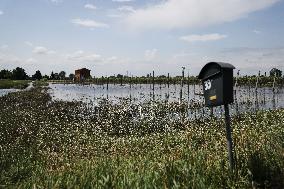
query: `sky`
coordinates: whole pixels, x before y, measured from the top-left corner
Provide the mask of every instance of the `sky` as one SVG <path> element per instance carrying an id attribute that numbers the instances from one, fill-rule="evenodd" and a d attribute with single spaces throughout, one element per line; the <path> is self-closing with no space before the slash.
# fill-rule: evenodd
<path id="1" fill-rule="evenodd" d="M 40 70 L 42 74 L 50 75 L 51 72 L 65 71 L 68 75 L 76 69 L 85 67 L 91 70 L 91 75 L 99 77 L 119 74 L 139 76 L 145 75 L 155 70 L 156 75 L 181 75 L 182 67 L 186 67 L 186 73 L 196 76 L 205 64 L 212 61 L 232 63 L 239 70 L 241 75 L 250 75 L 267 72 L 274 67 L 284 71 L 284 0 L 0 0 L 0 69 L 7 69 L 11 70 L 18 66 L 24 68 L 29 75 L 34 74 L 36 70 Z"/>

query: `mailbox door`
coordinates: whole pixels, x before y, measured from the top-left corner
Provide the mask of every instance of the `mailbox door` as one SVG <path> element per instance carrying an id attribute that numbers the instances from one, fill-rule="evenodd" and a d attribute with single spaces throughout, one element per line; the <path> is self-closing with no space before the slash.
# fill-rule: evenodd
<path id="1" fill-rule="evenodd" d="M 214 106 L 218 106 L 223 104 L 223 98 L 224 100 L 223 92 L 224 88 L 223 87 L 223 78 L 222 74 L 219 74 L 205 80 L 203 80 L 203 87 L 205 102 L 205 106 L 211 107 Z"/>

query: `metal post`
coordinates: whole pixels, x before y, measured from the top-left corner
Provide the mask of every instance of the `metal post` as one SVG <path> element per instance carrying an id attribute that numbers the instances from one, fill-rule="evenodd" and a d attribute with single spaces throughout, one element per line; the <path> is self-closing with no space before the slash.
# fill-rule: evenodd
<path id="1" fill-rule="evenodd" d="M 273 94 L 275 92 L 275 88 L 276 78 L 276 72 L 274 75 L 273 84 L 273 88 L 272 86 L 273 90 Z"/>
<path id="2" fill-rule="evenodd" d="M 238 70 L 235 84 L 234 89 L 234 96 L 235 98 L 234 99 L 236 107 L 236 113 L 238 117 L 239 115 L 239 110 L 237 98 L 237 88 L 238 84 L 239 74 L 240 70 Z"/>
<path id="3" fill-rule="evenodd" d="M 109 84 L 109 77 L 107 77 L 107 90 L 108 92 Z"/>
<path id="4" fill-rule="evenodd" d="M 184 73 L 185 67 L 182 67 L 182 78 L 181 82 L 180 95 L 180 102 L 182 102 L 183 89 L 184 79 Z"/>
<path id="5" fill-rule="evenodd" d="M 226 104 L 224 105 L 225 113 L 225 118 L 226 130 L 227 146 L 228 150 L 228 154 L 230 169 L 232 171 L 234 170 L 234 166 L 233 149 L 233 144 L 232 137 L 231 135 L 232 131 L 231 127 L 230 122 L 229 107 L 228 104 Z"/>
<path id="6" fill-rule="evenodd" d="M 169 88 L 170 80 L 169 82 L 170 78 L 170 74 L 168 72 L 167 82 L 168 90 Z"/>
<path id="7" fill-rule="evenodd" d="M 130 75 L 129 80 L 130 90 L 132 87 L 132 77 Z"/>
<path id="8" fill-rule="evenodd" d="M 273 88 L 272 87 L 273 93 L 273 97 L 272 102 L 273 108 L 275 111 L 276 107 L 275 94 L 275 90 L 276 76 L 276 72 L 274 75 Z"/>
<path id="9" fill-rule="evenodd" d="M 182 83 L 181 84 L 183 88 L 184 75 L 184 73 L 185 67 L 182 67 Z"/>
<path id="10" fill-rule="evenodd" d="M 182 85 L 183 81 L 181 81 L 180 95 L 180 104 L 182 101 L 182 97 L 183 89 L 182 91 L 183 83 Z"/>
<path id="11" fill-rule="evenodd" d="M 153 70 L 152 76 L 152 80 L 153 86 L 152 91 L 153 89 L 153 97 L 152 95 L 154 101 L 155 98 L 155 90 L 154 92 L 155 88 L 154 89 L 155 81 L 155 74 Z"/>
<path id="12" fill-rule="evenodd" d="M 190 95 L 190 91 L 189 78 L 189 74 L 188 72 L 187 84 L 187 88 L 188 98 L 188 102 L 189 100 Z"/>
<path id="13" fill-rule="evenodd" d="M 213 107 L 210 107 L 210 117 L 213 118 L 214 114 L 214 112 Z"/>

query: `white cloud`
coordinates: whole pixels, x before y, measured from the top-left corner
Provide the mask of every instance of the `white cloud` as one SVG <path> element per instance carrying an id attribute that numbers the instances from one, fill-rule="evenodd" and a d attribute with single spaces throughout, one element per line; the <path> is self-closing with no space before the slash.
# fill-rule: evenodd
<path id="1" fill-rule="evenodd" d="M 91 4 L 85 4 L 84 8 L 85 7 L 87 9 L 96 10 L 97 8 L 95 5 Z"/>
<path id="2" fill-rule="evenodd" d="M 119 18 L 123 17 L 123 14 L 108 14 L 107 16 L 111 18 Z"/>
<path id="3" fill-rule="evenodd" d="M 106 61 L 113 62 L 117 61 L 119 59 L 115 56 L 113 56 L 108 58 L 107 57 Z"/>
<path id="4" fill-rule="evenodd" d="M 260 34 L 262 32 L 258 30 L 253 30 L 252 32 L 256 34 Z"/>
<path id="5" fill-rule="evenodd" d="M 0 10 L 0 15 L 3 15 L 4 13 L 4 12 Z"/>
<path id="6" fill-rule="evenodd" d="M 192 53 L 186 52 L 182 51 L 184 52 L 180 52 L 173 55 L 172 58 L 174 59 L 187 58 L 191 56 L 196 55 L 196 53 Z"/>
<path id="7" fill-rule="evenodd" d="M 109 26 L 109 25 L 104 23 L 95 21 L 96 20 L 84 19 L 75 19 L 71 20 L 71 23 L 84 27 L 93 28 L 108 28 Z"/>
<path id="8" fill-rule="evenodd" d="M 33 51 L 34 54 L 54 54 L 55 52 L 56 51 L 49 50 L 45 47 L 41 46 L 38 46 L 34 48 Z"/>
<path id="9" fill-rule="evenodd" d="M 152 49 L 150 50 L 146 50 L 144 54 L 144 56 L 147 61 L 151 61 L 155 59 L 157 56 L 158 50 L 156 49 Z"/>
<path id="10" fill-rule="evenodd" d="M 13 54 L 5 53 L 1 53 L 0 51 L 0 63 L 1 67 L 3 67 L 7 69 L 12 69 L 15 65 L 19 65 L 23 63 L 22 62 L 21 59 L 17 56 L 16 56 Z"/>
<path id="11" fill-rule="evenodd" d="M 227 22 L 230 22 L 247 16 L 249 13 L 267 8 L 267 7 L 271 6 L 281 0 L 209 0 L 166 0 L 162 1 L 155 5 L 149 6 L 146 8 L 137 10 L 133 13 L 129 14 L 124 21 L 130 28 L 135 29 L 164 29 L 185 28 L 189 28 L 205 26 Z"/>
<path id="12" fill-rule="evenodd" d="M 49 1 L 55 4 L 58 4 L 64 1 L 62 0 L 51 0 Z"/>
<path id="13" fill-rule="evenodd" d="M 6 50 L 10 47 L 9 46 L 5 44 L 0 46 L 0 50 Z"/>
<path id="14" fill-rule="evenodd" d="M 175 71 L 182 66 L 185 66 L 187 71 L 189 69 L 190 74 L 197 75 L 200 71 L 203 66 L 207 63 L 213 61 L 227 62 L 233 64 L 236 68 L 241 70 L 241 74 L 244 75 L 249 74 L 247 75 L 257 74 L 259 70 L 263 73 L 268 72 L 274 67 L 284 71 L 284 48 L 232 48 L 228 49 L 224 49 L 221 51 L 215 49 L 211 50 L 199 51 L 200 52 L 194 51 L 183 51 L 175 53 L 169 57 L 164 59 L 160 65 L 164 65 L 160 67 L 164 72 Z"/>
<path id="15" fill-rule="evenodd" d="M 98 62 L 102 61 L 102 59 L 101 55 L 94 53 L 85 53 L 84 51 L 80 50 L 78 51 L 77 51 L 72 54 L 65 55 L 67 56 L 65 57 L 69 60 L 77 62 Z"/>
<path id="16" fill-rule="evenodd" d="M 235 48 L 227 49 L 223 51 L 210 56 L 210 54 L 208 60 L 206 61 L 219 60 L 223 60 L 221 61 L 232 63 L 236 68 L 241 70 L 241 73 L 250 74 L 257 74 L 259 69 L 263 72 L 267 72 L 274 67 L 281 69 L 279 70 L 284 70 L 284 48 L 248 48 L 242 47 L 244 48 Z"/>
<path id="17" fill-rule="evenodd" d="M 119 12 L 120 11 L 129 12 L 135 12 L 135 9 L 131 6 L 120 6 L 122 7 L 118 7 Z"/>
<path id="18" fill-rule="evenodd" d="M 135 0 L 112 0 L 113 2 L 117 2 L 121 3 L 126 2 L 131 2 Z"/>
<path id="19" fill-rule="evenodd" d="M 212 33 L 214 34 L 197 35 L 189 35 L 180 37 L 180 41 L 181 40 L 188 42 L 195 42 L 199 41 L 203 42 L 210 41 L 214 41 L 226 38 L 227 36 L 228 35 L 223 35 L 216 33 Z"/>
<path id="20" fill-rule="evenodd" d="M 25 41 L 25 44 L 28 46 L 33 47 L 33 43 L 29 41 Z"/>
<path id="21" fill-rule="evenodd" d="M 37 60 L 33 58 L 30 58 L 26 60 L 25 63 L 28 64 L 33 64 L 37 62 Z"/>

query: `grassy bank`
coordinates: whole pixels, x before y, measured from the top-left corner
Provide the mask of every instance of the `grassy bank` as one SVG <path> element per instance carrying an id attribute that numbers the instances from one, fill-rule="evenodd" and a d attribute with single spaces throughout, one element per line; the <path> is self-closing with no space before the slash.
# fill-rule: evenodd
<path id="1" fill-rule="evenodd" d="M 182 108 L 176 104 L 143 104 L 141 112 L 149 112 L 143 116 L 134 115 L 136 107 L 132 108 L 124 101 L 115 105 L 102 101 L 100 109 L 92 109 L 88 106 L 79 102 L 52 102 L 45 88 L 35 87 L 29 91 L 17 92 L 1 97 L 0 104 L 0 187 L 7 188 L 127 188 L 249 188 L 284 188 L 284 172 L 284 110 L 258 112 L 257 114 L 246 114 L 232 120 L 234 142 L 236 146 L 236 166 L 237 170 L 233 175 L 228 174 L 228 165 L 224 124 L 222 120 L 212 119 L 189 121 L 180 116 L 172 117 L 167 116 L 169 111 L 181 112 Z"/>
<path id="2" fill-rule="evenodd" d="M 0 80 L 0 89 L 8 89 L 12 88 L 17 89 L 23 89 L 27 87 L 28 87 L 30 81 L 26 80 Z"/>
<path id="3" fill-rule="evenodd" d="M 46 81 L 48 80 L 41 79 L 43 80 L 36 80 L 33 82 L 33 86 L 36 87 L 46 87 L 50 84 Z"/>

